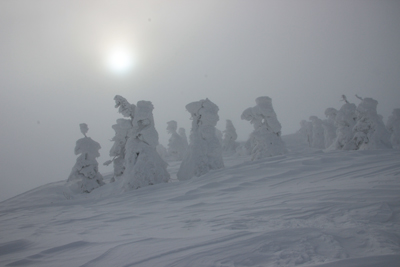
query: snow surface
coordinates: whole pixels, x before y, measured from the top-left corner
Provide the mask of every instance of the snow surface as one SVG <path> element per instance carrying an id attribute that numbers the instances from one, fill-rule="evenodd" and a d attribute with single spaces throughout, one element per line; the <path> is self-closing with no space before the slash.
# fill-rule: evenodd
<path id="1" fill-rule="evenodd" d="M 395 149 L 359 151 L 324 151 L 311 148 L 298 134 L 282 137 L 289 150 L 288 154 L 253 161 L 247 156 L 233 156 L 224 158 L 226 167 L 186 181 L 177 182 L 176 177 L 180 162 L 171 162 L 168 169 L 174 182 L 154 185 L 122 193 L 119 182 L 109 183 L 87 194 L 72 194 L 65 185 L 65 180 L 45 185 L 0 203 L 0 266 L 211 266 L 336 266 L 400 266 L 400 151 Z M 107 182 L 111 175 L 104 175 Z"/>

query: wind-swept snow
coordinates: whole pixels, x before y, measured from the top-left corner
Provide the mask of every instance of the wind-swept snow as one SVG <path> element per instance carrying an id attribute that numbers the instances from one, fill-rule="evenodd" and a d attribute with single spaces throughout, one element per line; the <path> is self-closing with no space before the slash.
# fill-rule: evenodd
<path id="1" fill-rule="evenodd" d="M 119 181 L 107 184 L 87 194 L 71 194 L 62 182 L 45 185 L 0 203 L 0 266 L 211 266 L 396 266 L 400 261 L 400 150 L 331 151 L 327 152 L 309 147 L 307 143 L 300 143 L 297 135 L 282 137 L 290 153 L 251 162 L 248 156 L 242 157 L 232 156 L 224 159 L 226 167 L 186 181 L 159 184 L 123 193 L 120 189 Z M 172 176 L 176 174 L 179 164 L 172 164 L 168 170 Z"/>

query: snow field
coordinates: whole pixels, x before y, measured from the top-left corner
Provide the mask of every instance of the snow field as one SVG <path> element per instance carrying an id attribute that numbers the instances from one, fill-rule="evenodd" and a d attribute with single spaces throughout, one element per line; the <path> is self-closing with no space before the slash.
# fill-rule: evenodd
<path id="1" fill-rule="evenodd" d="M 248 157 L 231 156 L 224 159 L 226 168 L 212 171 L 203 176 L 184 181 L 160 184 L 122 193 L 119 182 L 107 184 L 87 194 L 73 194 L 64 186 L 65 181 L 45 185 L 0 203 L 0 266 L 230 266 L 396 266 L 400 260 L 400 150 L 335 151 L 325 152 L 300 145 L 294 136 L 283 137 L 290 153 L 251 162 Z M 171 162 L 168 170 L 175 182 L 179 162 Z M 106 182 L 112 175 L 104 175 Z"/>

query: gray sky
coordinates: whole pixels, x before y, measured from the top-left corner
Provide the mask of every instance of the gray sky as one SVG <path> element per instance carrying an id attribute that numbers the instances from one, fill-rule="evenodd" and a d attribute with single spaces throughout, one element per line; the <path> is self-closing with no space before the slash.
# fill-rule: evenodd
<path id="1" fill-rule="evenodd" d="M 114 106 L 113 96 L 120 94 L 133 104 L 142 99 L 152 101 L 156 126 L 162 145 L 167 146 L 166 122 L 174 119 L 190 133 L 189 115 L 184 105 L 207 97 L 219 106 L 220 121 L 217 127 L 222 131 L 225 127 L 225 119 L 231 119 L 237 129 L 240 140 L 245 140 L 253 127 L 248 122 L 240 120 L 241 111 L 255 104 L 255 97 L 270 96 L 285 135 L 299 130 L 299 122 L 313 114 L 323 119 L 327 107 L 341 108 L 340 95 L 346 94 L 350 102 L 359 103 L 353 94 L 378 99 L 378 111 L 386 120 L 394 108 L 400 108 L 400 1 L 266 1 L 236 1 L 232 0 L 208 1 L 76 1 L 0 0 L 0 134 L 0 201 L 48 182 L 66 180 L 76 160 L 73 150 L 77 139 L 82 138 L 78 124 L 84 122 L 90 125 L 88 135 L 102 145 L 100 165 L 107 160 L 114 132 L 111 127 L 120 116 Z M 117 44 L 129 47 L 135 63 L 128 72 L 115 74 L 104 63 L 111 48 Z M 101 166 L 101 172 L 112 170 Z"/>

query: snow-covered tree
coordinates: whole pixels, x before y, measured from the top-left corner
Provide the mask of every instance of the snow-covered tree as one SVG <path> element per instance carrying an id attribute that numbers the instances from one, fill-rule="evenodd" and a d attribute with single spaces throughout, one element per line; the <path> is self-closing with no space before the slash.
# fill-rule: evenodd
<path id="1" fill-rule="evenodd" d="M 223 139 L 223 135 L 222 131 L 217 128 L 216 129 L 216 135 L 218 139 L 218 140 L 220 143 L 222 147 Z"/>
<path id="2" fill-rule="evenodd" d="M 154 121 L 152 112 L 154 108 L 151 102 L 147 101 L 139 101 L 137 104 L 133 114 L 132 127 L 128 134 L 128 139 L 125 146 L 125 160 L 124 162 L 125 170 L 122 176 L 124 182 L 123 186 L 125 190 L 135 189 L 146 186 L 155 184 L 169 182 L 170 176 L 166 169 L 167 168 L 167 164 L 156 151 L 156 147 L 158 144 L 158 134 L 154 126 Z"/>
<path id="3" fill-rule="evenodd" d="M 389 116 L 386 126 L 388 130 L 391 135 L 391 138 L 390 138 L 393 148 L 400 149 L 400 109 L 394 109 L 392 113 L 393 114 Z"/>
<path id="4" fill-rule="evenodd" d="M 244 145 L 244 150 L 246 151 L 246 155 L 252 155 L 252 152 L 255 145 L 255 141 L 252 135 L 250 134 L 249 138 L 248 139 L 244 144 L 243 147 Z"/>
<path id="5" fill-rule="evenodd" d="M 335 122 L 336 116 L 338 112 L 339 111 L 334 108 L 328 108 L 325 110 L 325 114 L 326 118 L 323 122 L 322 126 L 324 130 L 325 147 L 327 148 L 331 146 L 331 145 L 334 141 L 336 137 L 336 129 Z"/>
<path id="6" fill-rule="evenodd" d="M 343 100 L 345 103 L 340 109 L 337 113 L 335 120 L 335 125 L 337 128 L 336 133 L 336 137 L 334 141 L 328 149 L 333 150 L 347 150 L 351 149 L 349 144 L 353 138 L 353 134 L 352 130 L 356 122 L 357 117 L 355 112 L 357 108 L 355 104 L 348 102 L 346 97 L 343 94 Z"/>
<path id="7" fill-rule="evenodd" d="M 237 142 L 238 144 L 235 151 L 235 155 L 240 156 L 245 156 L 250 154 L 248 148 L 246 146 L 246 142 Z"/>
<path id="8" fill-rule="evenodd" d="M 188 139 L 186 134 L 186 130 L 185 129 L 181 127 L 180 129 L 179 127 L 178 134 L 182 137 L 184 144 L 185 148 L 185 152 L 188 148 Z"/>
<path id="9" fill-rule="evenodd" d="M 86 137 L 87 137 L 86 134 L 87 133 L 89 129 L 86 123 L 81 123 L 80 126 L 81 133 Z"/>
<path id="10" fill-rule="evenodd" d="M 310 118 L 309 118 L 312 123 L 312 138 L 311 147 L 315 148 L 324 149 L 325 147 L 325 141 L 324 134 L 323 121 L 316 116 L 310 116 Z"/>
<path id="11" fill-rule="evenodd" d="M 379 149 L 383 149 L 392 148 L 390 140 L 390 134 L 386 128 L 384 124 L 381 116 L 377 114 L 377 109 L 378 101 L 371 98 L 363 98 L 357 97 L 362 100 L 355 111 L 356 115 L 356 123 L 353 129 L 353 137 L 346 147 L 347 149 L 362 150 Z"/>
<path id="12" fill-rule="evenodd" d="M 124 97 L 117 95 L 114 98 L 115 103 L 115 108 L 118 108 L 119 113 L 121 113 L 124 117 L 128 117 L 132 120 L 134 116 L 136 107 L 134 104 L 130 104 Z"/>
<path id="13" fill-rule="evenodd" d="M 182 136 L 177 133 L 177 122 L 173 120 L 168 122 L 167 123 L 167 132 L 172 135 L 171 136 L 169 140 L 168 146 L 168 150 L 167 148 L 169 158 L 173 159 L 174 160 L 183 160 L 184 157 L 186 152 L 187 146 L 184 139 L 183 140 Z"/>
<path id="14" fill-rule="evenodd" d="M 303 119 L 300 123 L 300 128 L 297 132 L 301 137 L 302 135 L 302 139 L 307 142 L 310 147 L 311 147 L 312 141 L 312 129 L 313 127 L 312 122 L 304 120 Z"/>
<path id="15" fill-rule="evenodd" d="M 164 161 L 168 160 L 168 152 L 166 148 L 161 144 L 160 143 L 156 146 L 156 150 L 157 152 L 161 157 Z"/>
<path id="16" fill-rule="evenodd" d="M 208 99 L 207 99 L 189 103 L 186 107 L 187 111 L 191 114 L 192 125 L 189 148 L 177 174 L 177 178 L 180 180 L 186 180 L 191 178 L 194 176 L 202 176 L 210 170 L 220 169 L 224 167 L 222 156 L 222 147 L 216 135 L 216 129 L 215 127 L 219 119 L 218 113 L 219 107 Z"/>
<path id="17" fill-rule="evenodd" d="M 112 163 L 113 161 L 114 173 L 114 181 L 118 177 L 122 175 L 125 169 L 124 165 L 125 153 L 125 148 L 126 142 L 128 138 L 128 133 L 132 127 L 131 121 L 126 119 L 118 119 L 116 124 L 112 126 L 115 132 L 115 136 L 111 139 L 114 143 L 110 151 L 109 155 L 113 158 Z M 109 161 L 104 164 L 107 165 L 112 162 Z"/>
<path id="18" fill-rule="evenodd" d="M 223 151 L 231 153 L 233 153 L 235 152 L 238 145 L 236 141 L 237 137 L 236 129 L 235 128 L 231 120 L 227 119 L 229 120 L 226 120 L 226 127 L 224 131 L 223 132 L 224 136 L 223 137 L 223 144 L 222 142 Z"/>
<path id="19" fill-rule="evenodd" d="M 74 152 L 75 152 L 75 155 L 79 155 L 68 179 L 67 182 L 71 187 L 74 190 L 78 191 L 82 193 L 90 193 L 94 189 L 104 185 L 103 179 L 102 175 L 98 171 L 98 163 L 96 158 L 100 156 L 99 151 L 101 147 L 99 143 L 86 136 L 88 129 L 87 124 L 83 123 L 79 125 L 82 133 L 86 137 L 77 140 Z"/>
<path id="20" fill-rule="evenodd" d="M 115 108 L 118 108 L 118 112 L 122 114 L 124 117 L 128 117 L 130 119 L 117 119 L 117 124 L 112 126 L 115 132 L 115 136 L 111 139 L 114 143 L 109 153 L 109 154 L 113 159 L 104 163 L 104 165 L 108 165 L 113 162 L 114 172 L 114 176 L 112 180 L 113 181 L 124 173 L 125 168 L 124 164 L 125 160 L 125 146 L 128 138 L 128 134 L 132 128 L 132 122 L 134 115 L 136 106 L 134 104 L 130 104 L 124 97 L 117 95 L 114 98 L 115 104 Z"/>
<path id="21" fill-rule="evenodd" d="M 286 153 L 285 145 L 281 138 L 281 125 L 278 120 L 272 105 L 272 99 L 266 96 L 256 98 L 256 106 L 244 110 L 241 116 L 242 119 L 250 121 L 253 125 L 254 129 L 250 136 L 252 150 L 251 154 L 253 160 L 270 156 L 281 155 Z"/>

